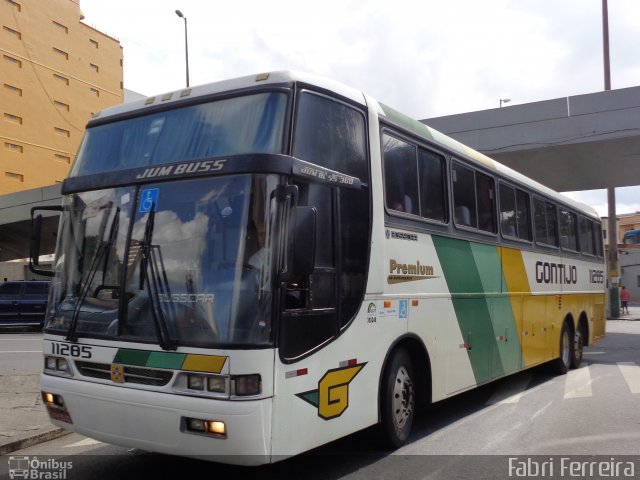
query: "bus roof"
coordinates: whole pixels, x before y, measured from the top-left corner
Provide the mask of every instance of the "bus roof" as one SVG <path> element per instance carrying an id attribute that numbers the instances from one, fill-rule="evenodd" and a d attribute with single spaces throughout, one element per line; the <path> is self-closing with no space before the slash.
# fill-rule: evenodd
<path id="1" fill-rule="evenodd" d="M 374 100 L 365 96 L 362 92 L 338 82 L 321 76 L 295 71 L 275 71 L 225 80 L 208 84 L 185 88 L 107 108 L 95 114 L 89 125 L 96 121 L 101 123 L 111 117 L 130 113 L 156 106 L 164 105 L 235 90 L 241 90 L 261 85 L 285 85 L 301 82 L 334 92 L 354 102 L 365 106 L 368 100 Z M 377 102 L 379 114 L 392 123 L 410 132 L 458 155 L 462 158 L 473 161 L 502 174 L 507 178 L 519 183 L 578 210 L 585 214 L 599 219 L 597 212 L 590 206 L 570 199 L 475 150 L 440 132 L 384 104 Z"/>

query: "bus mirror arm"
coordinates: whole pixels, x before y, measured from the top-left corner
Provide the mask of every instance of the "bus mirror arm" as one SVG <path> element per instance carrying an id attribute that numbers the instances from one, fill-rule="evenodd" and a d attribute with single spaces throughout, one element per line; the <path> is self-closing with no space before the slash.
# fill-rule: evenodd
<path id="1" fill-rule="evenodd" d="M 316 210 L 314 207 L 302 206 L 297 206 L 292 209 L 293 217 L 293 228 L 291 229 L 290 242 L 291 248 L 287 268 L 281 280 L 286 282 L 298 276 L 306 277 L 314 271 L 315 265 L 316 235 Z"/>
<path id="2" fill-rule="evenodd" d="M 30 232 L 29 255 L 29 268 L 32 273 L 48 277 L 54 277 L 54 271 L 38 269 L 41 246 L 42 238 L 43 216 L 42 214 L 37 214 L 34 218 L 34 213 L 38 210 L 47 210 L 51 211 L 62 212 L 62 206 L 50 206 L 46 207 L 35 207 L 31 209 L 31 225 Z"/>

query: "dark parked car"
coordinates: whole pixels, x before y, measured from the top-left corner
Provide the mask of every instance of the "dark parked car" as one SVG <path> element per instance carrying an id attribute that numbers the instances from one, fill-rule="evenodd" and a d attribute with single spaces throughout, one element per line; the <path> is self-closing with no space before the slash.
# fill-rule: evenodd
<path id="1" fill-rule="evenodd" d="M 30 326 L 41 327 L 43 326 L 47 303 L 50 282 L 46 281 L 12 281 L 8 282 L 0 283 L 0 326 Z"/>

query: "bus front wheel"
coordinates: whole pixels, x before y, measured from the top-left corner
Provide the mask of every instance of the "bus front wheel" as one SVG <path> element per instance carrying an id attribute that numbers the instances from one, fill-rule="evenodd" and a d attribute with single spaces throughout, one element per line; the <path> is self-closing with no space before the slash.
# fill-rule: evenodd
<path id="1" fill-rule="evenodd" d="M 415 387 L 413 379 L 413 366 L 410 357 L 403 348 L 395 352 L 386 367 L 381 387 L 381 395 L 380 402 L 382 439 L 386 447 L 397 448 L 403 445 L 407 440 L 411 430 L 415 409 Z"/>

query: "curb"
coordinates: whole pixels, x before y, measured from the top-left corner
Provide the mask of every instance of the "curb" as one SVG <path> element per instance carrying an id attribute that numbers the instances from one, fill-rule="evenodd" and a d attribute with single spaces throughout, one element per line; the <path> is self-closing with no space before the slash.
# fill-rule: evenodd
<path id="1" fill-rule="evenodd" d="M 59 438 L 72 433 L 73 432 L 60 428 L 54 428 L 32 435 L 13 440 L 5 444 L 0 444 L 0 455 L 5 455 L 14 451 L 22 449 L 44 442 Z"/>

